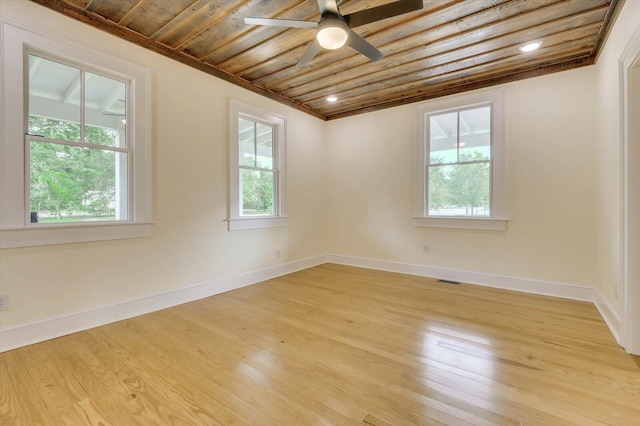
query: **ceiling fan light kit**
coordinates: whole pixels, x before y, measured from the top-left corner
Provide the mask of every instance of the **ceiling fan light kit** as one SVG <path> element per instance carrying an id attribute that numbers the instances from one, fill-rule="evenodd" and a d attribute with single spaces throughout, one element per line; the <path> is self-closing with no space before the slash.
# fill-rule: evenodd
<path id="1" fill-rule="evenodd" d="M 317 29 L 316 38 L 309 46 L 296 66 L 301 67 L 309 64 L 321 49 L 335 50 L 347 45 L 375 62 L 385 56 L 383 53 L 351 29 L 353 28 L 393 17 L 410 12 L 423 9 L 423 0 L 402 0 L 344 15 L 340 14 L 337 0 L 318 0 L 318 6 L 321 16 L 318 22 L 294 20 L 248 17 L 244 19 L 246 24 L 255 25 L 262 25 L 295 28 L 313 28 Z"/>
<path id="2" fill-rule="evenodd" d="M 337 18 L 327 18 L 320 21 L 317 33 L 316 38 L 321 47 L 325 49 L 332 50 L 338 49 L 344 46 L 347 41 L 349 34 L 349 28 L 344 22 Z"/>

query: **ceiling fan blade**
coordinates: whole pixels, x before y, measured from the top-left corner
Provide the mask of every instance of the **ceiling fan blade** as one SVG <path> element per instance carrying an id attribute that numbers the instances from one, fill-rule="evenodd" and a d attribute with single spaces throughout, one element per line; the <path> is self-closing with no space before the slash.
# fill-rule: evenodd
<path id="1" fill-rule="evenodd" d="M 258 18 L 248 17 L 244 19 L 245 24 L 258 25 L 275 26 L 280 27 L 303 28 L 317 28 L 318 24 L 317 22 L 304 21 L 298 20 L 278 19 L 262 18 Z"/>
<path id="2" fill-rule="evenodd" d="M 318 53 L 322 49 L 317 40 L 314 40 L 307 49 L 297 64 L 297 68 L 301 68 L 309 64 Z"/>
<path id="3" fill-rule="evenodd" d="M 337 1 L 335 0 L 318 0 L 318 5 L 321 15 L 324 15 L 326 11 L 334 15 L 339 15 L 338 7 L 337 5 Z"/>
<path id="4" fill-rule="evenodd" d="M 395 2 L 352 13 L 353 14 L 344 15 L 345 20 L 350 27 L 356 27 L 377 21 L 389 18 L 413 11 L 419 10 L 423 8 L 423 0 L 400 0 Z"/>
<path id="5" fill-rule="evenodd" d="M 384 54 L 356 33 L 350 29 L 349 36 L 347 40 L 347 44 L 355 50 L 366 56 L 370 59 L 375 62 L 384 57 Z"/>

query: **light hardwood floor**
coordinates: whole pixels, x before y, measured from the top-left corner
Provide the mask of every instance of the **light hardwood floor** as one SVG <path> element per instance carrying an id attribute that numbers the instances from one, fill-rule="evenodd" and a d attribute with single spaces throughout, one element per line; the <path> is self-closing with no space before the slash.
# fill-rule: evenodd
<path id="1" fill-rule="evenodd" d="M 228 293 L 12 351 L 0 355 L 0 424 L 5 425 L 370 425 L 563 425 L 640 425 L 640 367 L 616 343 L 592 304 L 468 285 L 445 284 L 419 277 L 327 264 Z"/>

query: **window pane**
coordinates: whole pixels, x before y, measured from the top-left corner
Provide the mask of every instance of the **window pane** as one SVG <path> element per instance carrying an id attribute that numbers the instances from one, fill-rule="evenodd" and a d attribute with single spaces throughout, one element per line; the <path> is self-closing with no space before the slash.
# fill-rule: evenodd
<path id="1" fill-rule="evenodd" d="M 80 138 L 80 116 L 81 70 L 76 68 L 33 55 L 29 55 L 29 126 L 28 133 L 52 138 L 78 142 Z"/>
<path id="2" fill-rule="evenodd" d="M 239 165 L 254 167 L 256 166 L 255 151 L 255 122 L 241 118 L 238 118 L 238 125 L 239 157 Z"/>
<path id="3" fill-rule="evenodd" d="M 491 155 L 491 109 L 489 105 L 481 108 L 461 111 L 459 116 L 460 122 L 460 162 L 483 160 L 489 160 Z"/>
<path id="4" fill-rule="evenodd" d="M 428 166 L 428 214 L 438 216 L 490 216 L 490 162 L 442 166 Z"/>
<path id="5" fill-rule="evenodd" d="M 259 123 L 256 123 L 257 143 L 257 167 L 269 169 L 273 169 L 274 146 L 273 141 L 273 127 Z"/>
<path id="6" fill-rule="evenodd" d="M 240 203 L 241 207 L 242 216 L 268 215 L 270 216 L 275 215 L 274 203 L 275 195 L 274 191 L 275 185 L 275 172 L 240 169 L 240 182 L 242 190 Z"/>
<path id="7" fill-rule="evenodd" d="M 85 142 L 100 145 L 116 147 L 126 147 L 126 83 L 89 72 L 85 72 Z"/>
<path id="8" fill-rule="evenodd" d="M 430 157 L 429 164 L 436 164 L 457 162 L 457 112 L 429 116 L 429 127 Z"/>
<path id="9" fill-rule="evenodd" d="M 32 214 L 32 223 L 36 212 L 40 222 L 68 222 L 102 220 L 128 220 L 128 161 L 127 154 L 109 151 L 76 147 L 52 143 L 30 141 L 30 210 Z"/>

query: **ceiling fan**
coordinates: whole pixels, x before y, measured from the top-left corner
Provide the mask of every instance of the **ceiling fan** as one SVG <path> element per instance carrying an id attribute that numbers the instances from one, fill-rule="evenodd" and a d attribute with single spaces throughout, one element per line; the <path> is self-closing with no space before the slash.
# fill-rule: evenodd
<path id="1" fill-rule="evenodd" d="M 284 27 L 317 29 L 316 39 L 307 49 L 297 64 L 299 68 L 305 66 L 323 49 L 334 50 L 342 47 L 346 44 L 373 61 L 377 61 L 383 57 L 383 53 L 361 37 L 350 28 L 356 27 L 421 9 L 423 8 L 423 0 L 402 0 L 345 15 L 340 14 L 337 0 L 318 0 L 318 5 L 322 18 L 317 22 L 296 20 L 261 18 L 249 17 L 244 19 L 246 24 Z"/>

